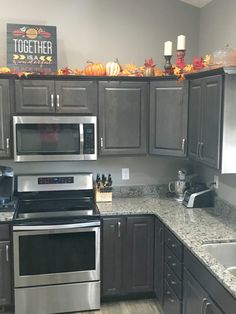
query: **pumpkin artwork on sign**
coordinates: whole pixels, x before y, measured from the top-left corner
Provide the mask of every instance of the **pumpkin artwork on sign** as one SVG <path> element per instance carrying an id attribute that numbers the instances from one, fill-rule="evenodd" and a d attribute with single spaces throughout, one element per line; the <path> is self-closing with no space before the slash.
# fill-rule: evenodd
<path id="1" fill-rule="evenodd" d="M 106 70 L 103 64 L 99 63 L 95 63 L 91 61 L 88 61 L 86 67 L 85 65 L 84 73 L 85 75 L 90 76 L 104 76 L 106 74 Z"/>
<path id="2" fill-rule="evenodd" d="M 118 76 L 121 70 L 121 68 L 118 60 L 117 57 L 115 61 L 111 61 L 106 64 L 106 75 L 109 76 Z"/>

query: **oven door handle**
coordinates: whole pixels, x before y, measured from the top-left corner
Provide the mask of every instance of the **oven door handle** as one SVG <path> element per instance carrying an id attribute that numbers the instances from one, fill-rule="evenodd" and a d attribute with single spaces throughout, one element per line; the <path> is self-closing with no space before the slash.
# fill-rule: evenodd
<path id="1" fill-rule="evenodd" d="M 71 224 L 55 225 L 37 225 L 33 226 L 21 225 L 17 225 L 13 226 L 13 231 L 30 231 L 49 230 L 60 230 L 80 228 L 85 228 L 98 227 L 101 225 L 100 221 L 92 221 L 94 222 L 75 223 Z"/>

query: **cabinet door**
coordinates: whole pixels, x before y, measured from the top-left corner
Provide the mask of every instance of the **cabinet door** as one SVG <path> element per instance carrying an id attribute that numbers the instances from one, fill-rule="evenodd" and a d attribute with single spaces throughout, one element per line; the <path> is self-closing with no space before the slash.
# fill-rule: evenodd
<path id="1" fill-rule="evenodd" d="M 44 113 L 55 112 L 54 86 L 54 80 L 32 80 L 28 79 L 26 80 L 15 80 L 15 85 L 16 97 L 15 101 L 16 105 L 16 113 L 22 114 L 27 113 L 31 114 L 38 113 Z"/>
<path id="2" fill-rule="evenodd" d="M 118 295 L 122 294 L 122 262 L 123 254 L 122 250 L 123 230 L 123 220 L 120 218 L 103 218 L 102 221 L 102 264 L 102 297 Z"/>
<path id="3" fill-rule="evenodd" d="M 100 149 L 100 155 L 131 155 L 146 154 L 146 130 L 147 108 L 147 83 L 143 82 L 111 82 L 99 82 L 99 127 Z"/>
<path id="4" fill-rule="evenodd" d="M 201 79 L 197 79 L 190 82 L 189 95 L 189 124 L 188 145 L 188 154 L 190 158 L 194 159 L 198 159 L 199 157 L 199 149 L 201 130 L 201 118 L 202 96 L 202 81 Z"/>
<path id="5" fill-rule="evenodd" d="M 188 313 L 195 314 L 223 314 L 223 313 L 218 307 L 209 297 L 205 291 L 198 283 L 190 273 L 185 269 L 184 272 L 184 285 L 183 310 L 183 314 L 190 314 Z"/>
<path id="6" fill-rule="evenodd" d="M 221 134 L 221 122 L 222 100 L 222 76 L 218 75 L 219 76 L 208 77 L 203 80 L 203 89 L 202 114 L 201 140 L 200 154 L 200 158 L 204 164 L 211 166 L 217 169 L 221 168 L 220 167 L 220 156 Z"/>
<path id="7" fill-rule="evenodd" d="M 157 298 L 160 304 L 163 304 L 164 282 L 164 226 L 158 218 L 155 218 L 155 246 L 154 267 L 154 290 Z"/>
<path id="8" fill-rule="evenodd" d="M 0 242 L 0 306 L 3 305 L 9 305 L 11 302 L 11 290 L 10 271 L 10 251 L 9 253 L 10 246 L 10 242 L 6 241 L 8 242 Z"/>
<path id="9" fill-rule="evenodd" d="M 10 110 L 9 81 L 1 78 L 0 83 L 0 122 L 1 120 L 0 127 L 0 157 L 10 157 Z"/>
<path id="10" fill-rule="evenodd" d="M 152 216 L 146 217 L 138 216 L 140 217 L 127 217 L 127 235 L 126 270 L 124 280 L 126 286 L 125 289 L 127 293 L 149 292 L 153 292 L 153 276 L 154 238 L 154 219 Z"/>
<path id="11" fill-rule="evenodd" d="M 56 108 L 57 112 L 62 113 L 75 113 L 82 114 L 97 115 L 97 81 L 78 81 L 72 80 L 74 81 L 55 81 L 55 88 L 56 96 L 55 94 L 56 102 Z"/>
<path id="12" fill-rule="evenodd" d="M 149 151 L 151 154 L 175 156 L 182 157 L 187 155 L 187 130 L 188 108 L 188 84 L 187 80 L 183 83 L 174 81 L 166 81 L 164 82 L 151 82 L 150 89 L 150 126 L 149 147 Z"/>

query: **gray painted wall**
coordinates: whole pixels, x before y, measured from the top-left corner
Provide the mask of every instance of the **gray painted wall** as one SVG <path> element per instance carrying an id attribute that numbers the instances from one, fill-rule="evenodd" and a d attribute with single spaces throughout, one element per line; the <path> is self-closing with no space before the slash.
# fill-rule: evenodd
<path id="1" fill-rule="evenodd" d="M 106 62 L 118 57 L 121 63 L 135 63 L 139 65 L 143 65 L 145 58 L 153 57 L 155 61 L 159 66 L 163 67 L 164 63 L 163 53 L 165 40 L 170 40 L 174 42 L 174 49 L 176 49 L 176 40 L 178 35 L 184 33 L 187 38 L 187 60 L 191 61 L 198 48 L 198 30 L 200 9 L 176 0 L 66 0 L 23 0 L 19 1 L 13 0 L 0 0 L 2 11 L 0 22 L 0 64 L 4 65 L 6 61 L 6 23 L 28 23 L 53 25 L 57 26 L 58 38 L 58 61 L 59 67 L 68 66 L 72 68 L 83 67 L 87 60 Z"/>
<path id="2" fill-rule="evenodd" d="M 6 65 L 6 23 L 24 23 L 56 25 L 58 34 L 58 61 L 59 67 L 68 66 L 72 68 L 81 67 L 88 59 L 98 61 L 105 62 L 118 56 L 121 63 L 129 63 L 133 62 L 139 65 L 143 64 L 145 58 L 153 57 L 157 64 L 162 67 L 164 63 L 163 52 L 165 40 L 172 40 L 176 50 L 176 39 L 179 34 L 185 34 L 187 38 L 187 60 L 191 61 L 198 48 L 198 27 L 200 10 L 177 0 L 69 0 L 24 0 L 20 1 L 10 0 L 0 0 L 3 9 L 0 21 L 0 40 L 1 44 L 0 55 L 0 65 Z M 123 157 L 119 158 L 100 158 L 94 162 L 42 163 L 17 163 L 0 160 L 0 164 L 12 166 L 16 173 L 58 172 L 77 171 L 86 171 L 112 173 L 115 185 L 151 184 L 164 183 L 174 179 L 178 168 L 183 167 L 186 162 L 176 159 L 153 157 Z M 121 167 L 130 169 L 130 181 L 121 181 Z"/>
<path id="3" fill-rule="evenodd" d="M 199 45 L 199 54 L 204 55 L 207 53 L 211 53 L 218 49 L 223 48 L 228 44 L 231 48 L 236 48 L 236 35 L 235 37 L 236 21 L 235 15 L 236 9 L 236 0 L 214 0 L 200 10 L 200 22 Z"/>
<path id="4" fill-rule="evenodd" d="M 228 43 L 232 48 L 236 48 L 236 35 L 235 37 L 236 21 L 235 13 L 236 11 L 236 0 L 214 0 L 206 6 L 200 10 L 200 25 L 199 46 L 199 50 L 200 54 L 204 54 L 208 52 L 212 52 L 223 47 Z M 236 204 L 236 174 L 221 175 L 212 169 L 207 167 L 199 166 L 196 169 L 202 177 L 208 183 L 214 181 L 214 175 L 219 175 L 219 186 L 218 195 L 232 204 Z"/>

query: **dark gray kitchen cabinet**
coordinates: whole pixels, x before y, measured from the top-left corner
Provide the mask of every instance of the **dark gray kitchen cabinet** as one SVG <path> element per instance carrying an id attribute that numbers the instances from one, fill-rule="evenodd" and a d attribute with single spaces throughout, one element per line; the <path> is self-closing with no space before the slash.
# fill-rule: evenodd
<path id="1" fill-rule="evenodd" d="M 153 265 L 154 243 L 154 216 L 141 216 L 104 217 L 102 220 L 102 259 L 101 263 L 102 267 L 102 298 L 113 297 L 118 297 L 122 296 L 144 294 L 153 292 Z"/>
<path id="2" fill-rule="evenodd" d="M 155 218 L 155 236 L 154 265 L 154 289 L 156 297 L 160 304 L 163 305 L 164 285 L 164 226 L 162 222 L 156 217 Z"/>
<path id="3" fill-rule="evenodd" d="M 97 115 L 97 81 L 81 80 L 50 80 L 26 79 L 24 80 L 15 80 L 16 106 L 16 114 L 43 114 L 47 113 L 70 114 L 89 114 Z"/>
<path id="4" fill-rule="evenodd" d="M 99 81 L 99 127 L 100 155 L 133 155 L 146 154 L 147 150 L 146 146 L 147 138 L 147 134 L 146 130 L 147 124 L 148 94 L 148 82 L 128 81 Z"/>
<path id="5" fill-rule="evenodd" d="M 154 247 L 154 220 L 152 216 L 142 217 L 136 217 L 129 216 L 127 219 L 127 237 L 126 241 L 127 245 L 126 258 L 127 263 L 126 268 L 126 293 L 152 292 L 154 287 L 153 286 L 153 269 Z"/>
<path id="6" fill-rule="evenodd" d="M 122 244 L 124 233 L 121 229 L 124 225 L 122 222 L 123 219 L 121 217 L 115 218 L 117 217 L 108 218 L 102 218 L 102 252 L 101 256 L 102 262 L 102 295 L 105 296 L 122 295 L 122 268 L 123 254 L 122 250 L 123 246 Z"/>
<path id="7" fill-rule="evenodd" d="M 200 285 L 194 277 L 185 269 L 184 270 L 184 283 L 183 314 L 190 314 L 188 313 L 195 314 L 223 314 L 223 313 L 215 303 L 209 296 L 206 292 Z"/>
<path id="8" fill-rule="evenodd" d="M 149 137 L 149 153 L 157 155 L 165 155 L 181 157 L 185 157 L 187 153 L 187 135 L 188 113 L 188 82 L 179 82 L 174 80 L 172 81 L 155 81 L 150 83 L 150 114 Z"/>
<path id="9" fill-rule="evenodd" d="M 221 136 L 221 127 L 222 105 L 222 75 L 217 75 L 196 79 L 190 81 L 189 100 L 189 157 L 199 161 L 204 164 L 212 167 L 216 169 L 220 169 Z"/>
<path id="10" fill-rule="evenodd" d="M 11 288 L 11 253 L 9 236 L 9 225 L 7 224 L 0 224 L 0 306 L 6 306 L 11 304 L 11 293 L 12 295 Z"/>
<path id="11" fill-rule="evenodd" d="M 0 132 L 0 158 L 6 158 L 11 156 L 10 143 L 11 138 L 10 135 L 11 134 L 10 129 L 11 110 L 10 99 L 10 91 L 9 80 L 5 79 L 0 79 Z"/>

